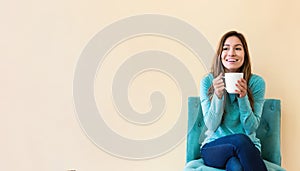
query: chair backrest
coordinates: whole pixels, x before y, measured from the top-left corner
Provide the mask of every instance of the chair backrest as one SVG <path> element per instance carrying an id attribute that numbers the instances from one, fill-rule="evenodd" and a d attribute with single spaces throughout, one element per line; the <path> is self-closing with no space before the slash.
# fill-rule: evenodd
<path id="1" fill-rule="evenodd" d="M 262 116 L 261 120 L 260 125 L 256 132 L 259 139 L 260 139 L 262 147 L 262 157 L 266 160 L 281 166 L 280 136 L 281 111 L 280 100 L 276 99 L 266 99 L 264 104 Z M 200 98 L 198 97 L 188 97 L 188 128 L 187 141 L 186 158 L 186 162 L 197 159 L 201 158 L 200 149 L 200 145 L 205 137 L 205 133 L 206 129 L 205 125 L 203 121 L 203 116 L 201 107 Z"/>

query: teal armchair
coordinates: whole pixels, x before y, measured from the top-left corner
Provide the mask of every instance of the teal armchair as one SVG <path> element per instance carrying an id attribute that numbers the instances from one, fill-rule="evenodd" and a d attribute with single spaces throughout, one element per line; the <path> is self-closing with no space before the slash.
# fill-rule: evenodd
<path id="1" fill-rule="evenodd" d="M 281 111 L 280 100 L 276 99 L 266 99 L 264 104 L 262 116 L 261 120 L 260 125 L 257 131 L 257 137 L 261 140 L 262 150 L 262 156 L 267 167 L 269 171 L 286 171 L 281 166 L 280 136 L 280 131 Z M 186 159 L 186 163 L 184 171 L 222 171 L 222 170 L 206 166 L 201 158 L 200 149 L 201 144 L 205 137 L 205 133 L 206 129 L 203 119 L 201 105 L 199 97 L 189 97 L 188 102 L 188 129 L 187 140 Z"/>

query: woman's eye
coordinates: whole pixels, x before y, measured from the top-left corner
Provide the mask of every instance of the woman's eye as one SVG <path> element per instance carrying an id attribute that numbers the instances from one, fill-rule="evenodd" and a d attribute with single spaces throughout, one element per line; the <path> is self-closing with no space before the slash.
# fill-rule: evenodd
<path id="1" fill-rule="evenodd" d="M 237 47 L 236 50 L 240 50 L 239 51 L 243 49 L 239 47 Z"/>
<path id="2" fill-rule="evenodd" d="M 228 50 L 228 48 L 227 47 L 223 47 L 223 50 Z"/>

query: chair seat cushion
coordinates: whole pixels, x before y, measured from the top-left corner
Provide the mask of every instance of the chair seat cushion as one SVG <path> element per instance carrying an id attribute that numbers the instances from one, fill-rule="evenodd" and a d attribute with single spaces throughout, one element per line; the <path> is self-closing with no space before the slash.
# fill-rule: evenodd
<path id="1" fill-rule="evenodd" d="M 184 171 L 226 171 L 224 170 L 223 170 L 206 166 L 207 165 L 204 165 L 203 159 L 199 159 L 197 160 L 193 160 L 187 163 L 184 169 Z M 284 171 L 286 170 L 281 167 L 277 165 L 267 161 L 268 160 L 264 160 L 265 163 L 267 167 L 268 171 Z"/>

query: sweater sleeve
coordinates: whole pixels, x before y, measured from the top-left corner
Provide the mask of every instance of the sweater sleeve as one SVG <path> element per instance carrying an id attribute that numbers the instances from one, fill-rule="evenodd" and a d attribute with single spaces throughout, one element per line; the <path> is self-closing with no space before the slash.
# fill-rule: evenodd
<path id="1" fill-rule="evenodd" d="M 258 126 L 259 126 L 263 108 L 265 92 L 265 84 L 264 80 L 260 77 L 256 75 L 253 75 L 250 79 L 249 83 L 249 87 L 252 92 L 253 97 L 254 101 L 254 107 L 252 111 L 252 109 L 247 94 L 246 96 L 242 98 L 238 98 L 239 109 L 240 113 L 240 120 L 247 135 L 251 134 L 257 130 Z"/>
<path id="2" fill-rule="evenodd" d="M 210 74 L 202 79 L 200 85 L 200 98 L 202 109 L 204 120 L 204 122 L 208 130 L 208 131 L 213 132 L 217 129 L 221 122 L 224 110 L 224 96 L 220 99 L 214 94 L 211 101 L 208 95 L 208 91 L 212 83 L 213 76 Z"/>

